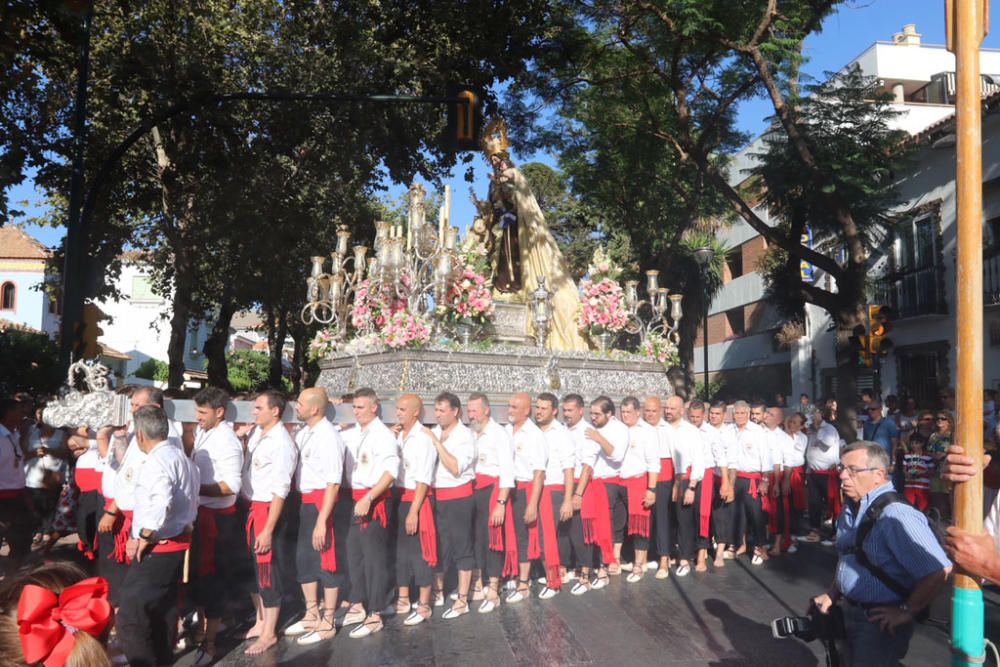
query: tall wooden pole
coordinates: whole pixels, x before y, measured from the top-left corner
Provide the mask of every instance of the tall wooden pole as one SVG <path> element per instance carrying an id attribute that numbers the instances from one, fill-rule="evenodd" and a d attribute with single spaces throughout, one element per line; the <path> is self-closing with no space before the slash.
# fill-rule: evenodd
<path id="1" fill-rule="evenodd" d="M 946 20 L 949 49 L 956 55 L 956 191 L 957 197 L 956 344 L 957 356 L 955 441 L 981 466 L 983 457 L 983 312 L 981 83 L 979 59 L 980 46 L 987 28 L 988 0 L 946 0 Z M 958 573 L 954 579 L 952 627 L 953 666 L 974 665 L 984 654 L 984 616 L 982 592 L 976 579 Z M 973 481 L 956 485 L 954 493 L 955 525 L 973 534 L 983 533 L 983 491 L 981 477 Z"/>

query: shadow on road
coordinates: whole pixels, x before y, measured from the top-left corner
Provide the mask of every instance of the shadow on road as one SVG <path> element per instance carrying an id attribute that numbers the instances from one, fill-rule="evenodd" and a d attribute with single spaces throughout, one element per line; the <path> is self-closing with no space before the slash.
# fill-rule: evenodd
<path id="1" fill-rule="evenodd" d="M 820 664 L 818 660 L 807 645 L 795 639 L 778 640 L 771 636 L 770 619 L 753 620 L 737 613 L 724 601 L 712 598 L 704 601 L 705 611 L 721 620 L 724 635 L 729 641 L 735 654 L 707 664 L 713 667 L 731 667 L 753 665 L 772 667 L 776 665 L 785 665 L 799 667 L 807 667 Z"/>

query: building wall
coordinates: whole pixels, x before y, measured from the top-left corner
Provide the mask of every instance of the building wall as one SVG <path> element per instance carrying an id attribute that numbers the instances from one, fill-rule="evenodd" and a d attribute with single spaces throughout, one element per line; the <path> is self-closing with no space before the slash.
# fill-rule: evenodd
<path id="1" fill-rule="evenodd" d="M 46 267 L 44 261 L 29 259 L 0 259 L 0 286 L 9 282 L 15 284 L 15 306 L 13 310 L 0 310 L 0 318 L 26 325 L 54 336 L 58 329 L 58 316 L 49 313 L 49 297 L 40 287 L 46 281 Z"/>
<path id="2" fill-rule="evenodd" d="M 142 265 L 130 262 L 123 265 L 117 287 L 123 298 L 116 301 L 108 300 L 97 304 L 110 319 L 101 323 L 102 334 L 100 340 L 115 349 L 125 353 L 132 358 L 127 364 L 126 373 L 129 377 L 144 362 L 151 358 L 167 362 L 170 331 L 169 322 L 170 302 L 150 291 L 147 272 Z M 188 332 L 185 344 L 185 366 L 190 369 L 203 370 L 205 361 L 201 349 L 208 332 L 207 325 L 194 322 Z"/>

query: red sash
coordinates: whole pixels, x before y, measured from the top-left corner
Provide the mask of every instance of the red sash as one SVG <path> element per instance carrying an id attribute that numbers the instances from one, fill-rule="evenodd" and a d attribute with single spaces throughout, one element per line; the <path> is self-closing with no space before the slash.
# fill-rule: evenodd
<path id="1" fill-rule="evenodd" d="M 814 473 L 827 476 L 828 481 L 827 486 L 827 493 L 828 507 L 835 520 L 842 510 L 842 503 L 840 491 L 840 483 L 839 474 L 835 468 L 824 470 L 813 470 Z"/>
<path id="2" fill-rule="evenodd" d="M 538 559 L 541 555 L 541 546 L 540 542 L 538 521 L 537 520 L 531 524 L 528 524 L 528 539 L 527 556 L 529 560 L 533 560 Z M 530 502 L 530 498 L 533 485 L 533 481 L 519 481 L 515 483 L 518 490 L 525 490 L 526 502 Z"/>
<path id="3" fill-rule="evenodd" d="M 333 516 L 332 510 L 326 521 L 327 534 L 325 543 L 321 553 L 321 569 L 328 572 L 337 572 L 337 566 L 335 548 L 335 536 Z M 323 504 L 326 488 L 315 490 L 302 494 L 302 502 L 314 505 L 319 512 Z"/>
<path id="4" fill-rule="evenodd" d="M 367 528 L 370 522 L 374 520 L 380 523 L 383 528 L 387 527 L 388 520 L 386 506 L 386 500 L 389 493 L 385 492 L 373 499 L 367 516 L 361 517 L 359 522 L 362 529 Z M 363 499 L 369 493 L 370 489 L 362 487 L 357 487 L 352 489 L 352 498 L 355 503 Z"/>
<path id="5" fill-rule="evenodd" d="M 601 552 L 603 562 L 608 565 L 617 563 L 614 553 L 613 545 L 611 516 L 606 487 L 605 479 L 591 478 L 584 492 L 581 507 L 581 518 L 583 526 L 585 543 L 597 545 Z"/>
<path id="6" fill-rule="evenodd" d="M 263 529 L 267 522 L 269 516 L 270 502 L 260 501 L 252 501 L 246 525 L 247 540 L 252 553 L 254 550 L 254 528 Z M 258 584 L 260 588 L 271 588 L 271 562 L 274 544 L 266 553 L 255 553 L 258 572 Z"/>
<path id="7" fill-rule="evenodd" d="M 472 496 L 474 491 L 474 483 L 471 481 L 456 487 L 448 487 L 446 488 L 434 487 L 434 496 L 437 502 L 454 500 Z"/>
<path id="8" fill-rule="evenodd" d="M 131 536 L 131 529 L 133 521 L 133 511 L 119 509 L 119 515 L 116 519 L 114 530 L 114 550 L 112 554 L 108 554 L 107 558 L 114 558 L 117 562 L 130 564 L 133 560 L 127 556 L 127 543 Z M 111 502 L 107 500 L 107 505 Z"/>
<path id="9" fill-rule="evenodd" d="M 475 484 L 477 489 L 485 488 L 492 485 L 492 489 L 489 501 L 490 512 L 486 518 L 489 532 L 489 549 L 493 551 L 501 551 L 505 553 L 505 558 L 502 575 L 506 577 L 516 575 L 518 570 L 518 556 L 516 530 L 514 523 L 512 505 L 509 499 L 505 506 L 505 514 L 504 523 L 500 526 L 494 526 L 491 521 L 492 513 L 498 501 L 500 487 L 498 477 L 477 474 Z"/>
<path id="10" fill-rule="evenodd" d="M 806 493 L 803 466 L 796 466 L 788 468 L 790 472 L 790 488 L 792 504 L 797 511 L 804 511 L 807 507 Z"/>
<path id="11" fill-rule="evenodd" d="M 91 468 L 76 468 L 75 473 L 75 478 L 76 484 L 81 492 L 100 491 L 102 486 L 102 472 Z"/>
<path id="12" fill-rule="evenodd" d="M 633 535 L 637 534 L 644 537 L 649 537 L 651 522 L 651 510 L 643 505 L 643 501 L 648 482 L 648 475 L 644 474 L 625 479 L 621 479 L 620 483 L 627 488 L 628 514 L 628 534 Z"/>
<path id="13" fill-rule="evenodd" d="M 433 511 L 430 500 L 433 493 L 433 489 L 429 489 L 418 511 L 418 529 L 421 545 L 422 557 L 431 568 L 436 567 L 438 561 L 436 524 L 435 524 Z M 400 494 L 400 501 L 413 503 L 415 495 L 415 489 L 397 489 Z M 398 519 L 405 521 L 405 516 Z"/>
<path id="14" fill-rule="evenodd" d="M 710 523 L 714 490 L 714 476 L 710 470 L 705 470 L 701 481 L 700 488 L 699 515 L 699 535 L 704 538 L 710 537 Z M 690 466 L 688 469 L 688 475 L 690 475 Z"/>
<path id="15" fill-rule="evenodd" d="M 768 530 L 771 535 L 776 534 L 778 527 L 778 512 L 780 511 L 782 498 L 780 485 L 775 481 L 775 474 L 772 472 L 765 473 L 769 484 L 769 493 L 762 495 L 762 510 L 768 514 Z"/>
<path id="16" fill-rule="evenodd" d="M 153 547 L 152 552 L 157 553 L 168 553 L 172 552 L 185 551 L 189 549 L 192 541 L 192 533 L 186 532 L 171 538 L 161 540 Z"/>
<path id="17" fill-rule="evenodd" d="M 564 485 L 545 485 L 543 489 L 538 515 L 543 533 L 543 555 L 546 574 L 546 586 L 554 590 L 561 589 L 560 556 L 558 547 L 557 524 L 556 512 L 552 502 L 552 491 L 564 491 Z"/>
<path id="18" fill-rule="evenodd" d="M 749 491 L 752 498 L 758 498 L 758 483 L 762 478 L 762 474 L 759 472 L 750 472 L 736 471 L 736 477 L 750 480 Z"/>
<path id="19" fill-rule="evenodd" d="M 199 578 L 216 573 L 216 561 L 215 556 L 218 534 L 216 518 L 218 514 L 229 515 L 235 513 L 235 504 L 229 507 L 220 509 L 199 506 L 196 529 L 198 535 L 199 547 L 198 560 L 196 572 Z"/>
<path id="20" fill-rule="evenodd" d="M 660 458 L 661 466 L 658 478 L 658 482 L 665 482 L 672 481 L 675 475 L 675 471 L 672 458 Z"/>
<path id="21" fill-rule="evenodd" d="M 24 488 L 18 489 L 0 490 L 0 500 L 8 500 L 20 498 L 24 493 Z"/>

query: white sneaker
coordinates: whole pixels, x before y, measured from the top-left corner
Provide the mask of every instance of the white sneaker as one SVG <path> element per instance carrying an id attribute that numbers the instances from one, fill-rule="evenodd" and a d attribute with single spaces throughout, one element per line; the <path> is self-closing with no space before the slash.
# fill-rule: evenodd
<path id="1" fill-rule="evenodd" d="M 444 606 L 444 600 L 445 596 L 444 596 L 443 592 L 433 593 L 434 597 L 434 601 L 433 603 L 435 607 L 439 607 Z"/>
<path id="2" fill-rule="evenodd" d="M 751 559 L 752 565 L 759 566 L 764 564 L 764 559 L 758 554 L 754 554 Z"/>
<path id="3" fill-rule="evenodd" d="M 481 614 L 485 614 L 493 612 L 496 608 L 499 602 L 498 600 L 484 599 L 482 603 L 478 606 L 477 612 Z"/>
<path id="4" fill-rule="evenodd" d="M 670 574 L 668 569 L 658 569 L 655 576 L 656 579 L 667 579 Z"/>
<path id="5" fill-rule="evenodd" d="M 690 572 L 690 564 L 682 564 L 677 567 L 675 573 L 677 577 L 683 577 L 687 576 Z"/>
<path id="6" fill-rule="evenodd" d="M 586 593 L 591 589 L 581 580 L 576 582 L 571 590 L 571 594 L 575 596 L 579 596 Z"/>
<path id="7" fill-rule="evenodd" d="M 547 578 L 545 577 L 540 577 L 536 579 L 535 580 L 536 583 L 543 586 L 547 585 Z"/>
<path id="8" fill-rule="evenodd" d="M 286 628 L 283 633 L 286 636 L 295 636 L 307 634 L 312 632 L 312 630 L 305 627 L 305 621 L 303 619 L 294 623 Z"/>
<path id="9" fill-rule="evenodd" d="M 550 599 L 554 597 L 559 594 L 559 590 L 550 588 L 547 585 L 538 595 L 539 599 L 545 600 Z"/>
<path id="10" fill-rule="evenodd" d="M 571 570 L 568 570 L 562 578 L 562 583 L 568 583 L 577 579 L 577 573 Z"/>
<path id="11" fill-rule="evenodd" d="M 507 603 L 511 604 L 520 602 L 530 597 L 530 590 L 518 590 L 516 589 L 508 595 L 506 599 Z"/>
<path id="12" fill-rule="evenodd" d="M 795 543 L 792 543 L 786 551 L 786 553 L 790 554 L 794 554 L 797 553 L 798 549 Z"/>
<path id="13" fill-rule="evenodd" d="M 609 580 L 607 577 L 596 577 L 591 583 L 591 588 L 595 590 L 600 590 L 608 586 Z"/>
<path id="14" fill-rule="evenodd" d="M 623 571 L 627 572 L 631 572 L 632 571 L 634 566 L 633 563 L 626 563 L 622 562 L 624 563 L 620 563 L 620 569 Z"/>
<path id="15" fill-rule="evenodd" d="M 642 574 L 633 572 L 626 576 L 626 583 L 636 583 L 640 582 L 643 578 Z"/>
<path id="16" fill-rule="evenodd" d="M 834 546 L 834 542 L 833 541 L 828 539 L 825 539 L 820 542 L 822 546 L 830 547 Z"/>
<path id="17" fill-rule="evenodd" d="M 655 561 L 650 561 L 646 563 L 646 569 L 649 570 L 654 570 L 658 569 L 658 563 Z"/>

